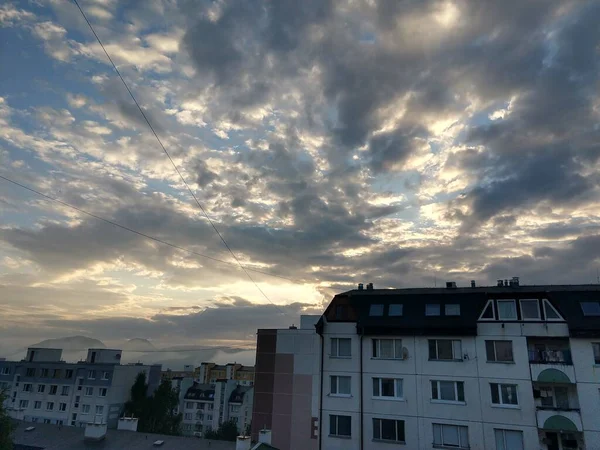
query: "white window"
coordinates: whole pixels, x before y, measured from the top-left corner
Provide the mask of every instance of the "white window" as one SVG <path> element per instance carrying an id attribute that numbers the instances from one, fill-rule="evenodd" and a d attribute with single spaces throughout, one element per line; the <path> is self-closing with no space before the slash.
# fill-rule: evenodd
<path id="1" fill-rule="evenodd" d="M 68 396 L 69 394 L 70 387 L 68 386 L 62 386 L 61 393 L 62 396 Z"/>
<path id="2" fill-rule="evenodd" d="M 102 405 L 97 405 L 95 409 L 95 413 L 96 415 L 100 415 L 103 414 L 104 406 Z"/>
<path id="3" fill-rule="evenodd" d="M 397 420 L 373 418 L 373 440 L 381 440 L 399 443 L 405 443 L 405 422 L 402 420 Z"/>
<path id="4" fill-rule="evenodd" d="M 351 416 L 335 415 L 330 415 L 330 436 L 351 437 Z"/>
<path id="5" fill-rule="evenodd" d="M 351 338 L 331 338 L 331 357 L 340 358 L 347 358 L 351 357 Z"/>
<path id="6" fill-rule="evenodd" d="M 373 378 L 373 398 L 394 399 L 403 399 L 403 379 L 385 378 Z"/>
<path id="7" fill-rule="evenodd" d="M 448 316 L 460 316 L 460 304 L 446 304 L 445 307 L 445 315 Z"/>
<path id="8" fill-rule="evenodd" d="M 509 406 L 513 406 L 518 405 L 517 386 L 518 385 L 508 384 L 490 383 L 491 391 L 492 404 L 498 405 Z"/>
<path id="9" fill-rule="evenodd" d="M 54 408 L 54 402 L 47 402 L 46 406 L 46 410 L 48 411 L 52 411 Z"/>
<path id="10" fill-rule="evenodd" d="M 382 359 L 403 359 L 402 350 L 402 339 L 373 339 L 372 341 L 373 345 L 372 350 L 372 354 L 373 358 Z"/>
<path id="11" fill-rule="evenodd" d="M 514 362 L 512 345 L 512 341 L 508 340 L 485 340 L 486 350 L 486 356 L 488 362 Z"/>
<path id="12" fill-rule="evenodd" d="M 44 393 L 45 389 L 45 385 L 41 384 L 39 385 L 38 386 L 37 392 L 40 393 Z"/>
<path id="13" fill-rule="evenodd" d="M 33 388 L 32 389 L 32 384 L 28 383 L 25 383 L 23 386 L 23 391 L 26 392 L 31 392 Z"/>
<path id="14" fill-rule="evenodd" d="M 3 367 L 2 370 L 1 374 L 4 375 L 9 375 L 10 373 L 10 367 L 6 366 L 7 367 Z"/>
<path id="15" fill-rule="evenodd" d="M 390 304 L 389 307 L 388 315 L 391 316 L 402 316 L 403 314 L 403 304 Z"/>
<path id="16" fill-rule="evenodd" d="M 440 339 L 433 339 L 428 341 L 429 345 L 429 360 L 436 360 L 455 361 L 459 360 L 462 361 L 462 355 L 461 342 L 460 340 Z"/>
<path id="17" fill-rule="evenodd" d="M 580 303 L 584 316 L 600 316 L 600 302 L 580 302 Z"/>
<path id="18" fill-rule="evenodd" d="M 370 306 L 369 315 L 372 316 L 383 316 L 384 305 L 382 304 L 373 304 L 371 305 Z"/>
<path id="19" fill-rule="evenodd" d="M 34 409 L 38 410 L 41 409 L 42 403 L 41 401 L 35 401 L 34 404 Z"/>
<path id="20" fill-rule="evenodd" d="M 544 308 L 544 312 L 546 320 L 564 320 L 551 303 L 547 299 L 543 299 L 542 304 L 543 302 Z"/>
<path id="21" fill-rule="evenodd" d="M 103 371 L 102 374 L 102 380 L 108 380 L 109 378 L 110 372 L 106 371 Z"/>
<path id="22" fill-rule="evenodd" d="M 498 314 L 499 320 L 516 320 L 517 318 L 516 306 L 514 300 L 497 300 L 498 310 Z"/>
<path id="23" fill-rule="evenodd" d="M 522 431 L 514 430 L 498 429 L 494 429 L 495 434 L 496 446 L 496 450 L 524 450 L 523 437 Z"/>
<path id="24" fill-rule="evenodd" d="M 67 405 L 66 403 L 60 403 L 59 406 L 59 411 L 63 411 L 62 412 L 66 411 Z"/>
<path id="25" fill-rule="evenodd" d="M 88 396 L 92 396 L 93 394 L 93 387 L 86 387 L 85 390 L 85 394 L 83 395 Z"/>
<path id="26" fill-rule="evenodd" d="M 447 381 L 431 380 L 432 400 L 448 402 L 458 402 L 465 403 L 464 388 L 464 382 L 460 381 Z"/>
<path id="27" fill-rule="evenodd" d="M 92 380 L 96 378 L 96 371 L 94 370 L 89 370 L 88 373 L 88 379 Z"/>
<path id="28" fill-rule="evenodd" d="M 184 418 L 186 420 L 193 420 L 193 414 L 191 413 L 185 413 Z"/>
<path id="29" fill-rule="evenodd" d="M 20 400 L 19 405 L 20 408 L 27 408 L 29 403 L 29 401 L 27 400 Z"/>
<path id="30" fill-rule="evenodd" d="M 330 394 L 340 396 L 351 396 L 351 376 L 330 376 Z"/>
<path id="31" fill-rule="evenodd" d="M 55 395 L 57 394 L 58 386 L 56 385 L 51 385 L 50 388 L 49 394 L 51 395 Z"/>
<path id="32" fill-rule="evenodd" d="M 594 363 L 596 364 L 600 364 L 600 343 L 592 343 L 594 359 Z"/>
<path id="33" fill-rule="evenodd" d="M 186 402 L 185 407 L 187 409 L 193 409 L 194 407 L 194 403 L 192 402 Z"/>
<path id="34" fill-rule="evenodd" d="M 82 414 L 88 414 L 90 411 L 90 406 L 89 404 L 85 404 L 83 405 L 82 406 Z"/>
<path id="35" fill-rule="evenodd" d="M 540 314 L 539 303 L 537 299 L 520 299 L 521 314 L 523 320 L 540 320 L 541 318 Z"/>
<path id="36" fill-rule="evenodd" d="M 426 304 L 426 316 L 439 316 L 440 314 L 440 304 Z"/>
<path id="37" fill-rule="evenodd" d="M 468 430 L 468 426 L 462 426 L 433 423 L 434 447 L 469 448 Z"/>

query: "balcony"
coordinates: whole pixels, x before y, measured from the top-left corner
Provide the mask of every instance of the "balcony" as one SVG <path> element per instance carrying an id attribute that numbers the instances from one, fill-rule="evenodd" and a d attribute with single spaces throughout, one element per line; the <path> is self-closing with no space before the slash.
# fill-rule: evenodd
<path id="1" fill-rule="evenodd" d="M 538 427 L 543 430 L 563 432 L 583 432 L 583 427 L 579 409 L 564 409 L 538 406 L 536 411 Z"/>
<path id="2" fill-rule="evenodd" d="M 571 350 L 529 350 L 529 360 L 531 364 L 559 364 L 572 365 Z"/>

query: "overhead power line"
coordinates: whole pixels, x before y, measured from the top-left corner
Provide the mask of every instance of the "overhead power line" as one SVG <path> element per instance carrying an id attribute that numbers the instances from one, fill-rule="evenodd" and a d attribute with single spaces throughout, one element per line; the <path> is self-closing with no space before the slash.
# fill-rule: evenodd
<path id="1" fill-rule="evenodd" d="M 187 253 L 211 260 L 217 262 L 238 267 L 237 263 L 232 262 L 213 257 L 169 242 L 118 223 L 95 214 L 53 197 L 43 193 L 35 189 L 8 178 L 4 176 L 0 175 L 1 179 L 38 195 L 49 201 L 55 202 L 71 209 L 111 225 L 153 241 Z M 246 269 L 250 271 L 296 283 L 296 281 L 289 278 L 255 269 L 251 268 Z"/>
<path id="2" fill-rule="evenodd" d="M 104 46 L 101 40 L 97 34 L 77 0 L 72 0 L 80 12 L 99 44 L 107 58 L 143 117 L 163 151 L 166 155 L 175 170 L 198 206 L 226 248 L 249 279 L 266 300 L 276 306 L 255 281 L 232 250 L 214 223 L 210 218 L 206 211 L 199 201 L 172 158 L 146 115 L 126 82 Z M 286 313 L 278 307 L 281 313 Z"/>

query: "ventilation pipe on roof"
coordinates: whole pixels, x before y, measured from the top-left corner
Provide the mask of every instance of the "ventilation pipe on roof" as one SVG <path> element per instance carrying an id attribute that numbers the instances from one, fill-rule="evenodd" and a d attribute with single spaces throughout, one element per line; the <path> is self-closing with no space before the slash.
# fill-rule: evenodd
<path id="1" fill-rule="evenodd" d="M 363 290 L 363 283 L 359 283 L 358 286 L 358 290 Z"/>
<path id="2" fill-rule="evenodd" d="M 367 290 L 373 290 L 374 286 L 373 288 L 373 283 L 368 283 L 367 286 Z"/>
<path id="3" fill-rule="evenodd" d="M 263 429 L 259 431 L 258 443 L 264 443 L 270 445 L 271 445 L 271 430 L 265 429 Z"/>
<path id="4" fill-rule="evenodd" d="M 510 280 L 506 279 L 504 281 L 504 286 L 507 287 L 509 286 L 509 281 Z"/>
<path id="5" fill-rule="evenodd" d="M 236 445 L 235 450 L 250 450 L 251 446 L 251 438 L 248 436 L 238 436 L 236 440 Z"/>
<path id="6" fill-rule="evenodd" d="M 519 277 L 512 277 L 512 278 L 511 282 L 512 286 L 516 287 L 520 286 L 520 284 Z"/>
<path id="7" fill-rule="evenodd" d="M 98 423 L 90 422 L 86 424 L 85 429 L 84 436 L 84 440 L 95 441 L 101 441 L 106 437 L 107 427 L 106 423 Z"/>
<path id="8" fill-rule="evenodd" d="M 503 281 L 502 279 L 498 279 L 497 282 L 497 286 L 499 287 L 503 287 Z"/>
<path id="9" fill-rule="evenodd" d="M 456 282 L 451 281 L 447 281 L 449 282 L 446 282 L 446 288 L 451 289 L 456 289 L 457 287 Z"/>
<path id="10" fill-rule="evenodd" d="M 471 288 L 475 288 L 476 287 L 476 283 L 475 280 L 471 280 L 470 285 L 471 283 Z"/>

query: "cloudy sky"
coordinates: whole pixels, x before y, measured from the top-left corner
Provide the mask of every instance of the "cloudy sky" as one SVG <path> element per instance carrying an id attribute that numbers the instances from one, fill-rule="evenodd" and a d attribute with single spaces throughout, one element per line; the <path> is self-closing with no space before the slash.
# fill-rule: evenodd
<path id="1" fill-rule="evenodd" d="M 562 0 L 334 1 L 323 0 L 233 1 L 152 0 L 148 1 L 80 0 L 81 5 L 190 187 L 270 303 L 241 271 L 188 192 L 125 90 L 75 5 L 67 0 L 9 2 L 0 5 L 0 175 L 140 232 L 225 262 L 215 261 L 169 247 L 115 227 L 0 180 L 0 352 L 45 338 L 81 334 L 111 342 L 136 337 L 150 338 L 157 346 L 186 343 L 252 345 L 256 328 L 297 324 L 300 312 L 318 312 L 331 296 L 360 282 L 372 282 L 378 287 L 431 286 L 446 280 L 485 283 L 517 275 L 526 283 L 595 283 L 600 262 L 600 26 L 600 3 Z"/>

